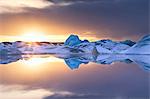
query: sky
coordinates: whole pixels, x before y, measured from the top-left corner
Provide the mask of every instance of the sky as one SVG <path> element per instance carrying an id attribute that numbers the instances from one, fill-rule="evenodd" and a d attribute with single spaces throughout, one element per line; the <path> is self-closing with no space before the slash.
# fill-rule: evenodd
<path id="1" fill-rule="evenodd" d="M 71 34 L 76 34 L 84 38 L 92 40 L 106 39 L 107 38 L 117 40 L 131 39 L 135 41 L 139 40 L 143 36 L 149 33 L 148 25 L 149 19 L 148 10 L 149 0 L 0 0 L 0 33 L 1 41 L 30 40 L 24 38 L 31 38 L 31 36 L 38 37 L 43 37 L 43 38 L 37 38 L 33 40 L 43 40 L 43 39 L 45 35 L 47 41 L 63 41 Z M 32 34 L 32 35 L 24 36 L 27 34 Z"/>

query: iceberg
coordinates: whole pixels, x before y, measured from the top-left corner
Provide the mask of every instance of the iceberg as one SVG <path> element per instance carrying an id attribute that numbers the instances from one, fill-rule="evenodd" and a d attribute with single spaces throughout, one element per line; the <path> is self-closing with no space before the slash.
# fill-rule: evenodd
<path id="1" fill-rule="evenodd" d="M 136 44 L 136 43 L 130 40 L 127 40 L 119 42 L 125 44 L 127 45 L 132 46 L 135 44 Z"/>
<path id="2" fill-rule="evenodd" d="M 135 43 L 129 40 L 125 41 L 119 41 L 121 42 L 117 41 L 114 41 L 107 39 L 97 41 L 93 42 L 91 42 L 84 40 L 85 41 L 80 40 L 78 36 L 74 36 L 78 39 L 77 40 L 73 40 L 73 41 L 72 40 L 68 40 L 70 37 L 65 41 L 69 44 L 71 44 L 71 47 L 71 48 L 78 49 L 82 50 L 84 53 L 94 53 L 92 52 L 101 53 L 108 53 L 108 54 L 112 53 L 116 53 L 116 54 L 121 52 L 122 51 L 123 51 L 129 48 L 135 44 Z M 80 41 L 77 43 L 75 43 L 73 46 L 72 42 L 76 42 L 76 41 Z M 70 45 L 66 45 L 69 46 L 70 46 Z M 72 35 L 71 36 L 72 38 Z"/>
<path id="3" fill-rule="evenodd" d="M 66 45 L 77 50 L 80 50 L 85 53 L 90 53 L 97 52 L 93 54 L 99 54 L 97 53 L 102 54 L 150 54 L 150 34 L 147 34 L 149 35 L 143 37 L 142 39 L 137 42 L 137 43 L 130 40 L 120 41 L 114 41 L 107 39 L 105 39 L 93 42 L 85 41 L 85 42 L 79 39 L 80 38 L 76 35 L 72 35 L 66 40 L 67 44 L 66 43 L 63 45 Z M 75 39 L 70 39 L 73 38 Z"/>
<path id="4" fill-rule="evenodd" d="M 65 41 L 64 45 L 72 47 L 73 46 L 77 45 L 81 43 L 81 41 L 77 35 L 70 35 L 66 41 Z"/>
<path id="5" fill-rule="evenodd" d="M 130 40 L 120 41 L 114 41 L 107 39 L 105 39 L 93 42 L 89 42 L 88 40 L 80 40 L 78 36 L 76 35 L 70 35 L 64 43 L 65 44 L 55 44 L 48 42 L 24 42 L 20 41 L 14 42 L 1 42 L 0 45 L 0 51 L 1 53 L 5 53 L 4 49 L 8 50 L 7 52 L 11 54 L 19 53 L 17 52 L 24 54 L 77 54 L 81 53 L 92 54 L 150 54 L 150 35 L 148 35 L 144 37 L 136 43 Z"/>
<path id="6" fill-rule="evenodd" d="M 28 54 L 62 54 L 66 55 L 73 54 L 90 54 L 94 55 L 94 57 L 99 55 L 100 54 L 117 54 L 130 55 L 134 54 L 145 55 L 150 55 L 150 34 L 146 35 L 148 36 L 145 36 L 140 40 L 136 43 L 130 40 L 120 41 L 115 41 L 107 39 L 105 39 L 93 42 L 89 42 L 88 40 L 80 40 L 78 36 L 76 35 L 70 35 L 66 41 L 65 40 L 64 44 L 56 44 L 48 42 L 24 42 L 20 41 L 12 42 L 1 42 L 0 45 L 0 54 L 1 58 L 3 56 L 15 55 Z M 69 63 L 67 59 L 67 64 Z M 79 62 L 78 63 L 79 65 Z"/>
<path id="7" fill-rule="evenodd" d="M 97 41 L 93 42 L 89 42 L 88 40 L 83 40 L 83 41 L 79 39 L 80 38 L 76 35 L 70 35 L 66 41 L 65 41 L 64 45 L 68 47 L 73 48 L 76 50 L 80 50 L 85 53 L 91 53 L 95 54 L 100 53 L 120 53 L 120 52 L 125 50 L 129 48 L 135 44 L 135 42 L 129 40 L 118 42 L 119 41 L 114 41 L 107 39 Z"/>
<path id="8" fill-rule="evenodd" d="M 108 39 L 103 39 L 105 40 L 101 40 L 94 42 L 97 49 L 99 53 L 120 53 L 120 52 L 129 48 L 130 48 L 130 46 L 121 42 L 117 41 L 113 41 Z"/>
<path id="9" fill-rule="evenodd" d="M 121 53 L 130 54 L 149 54 L 150 56 L 150 34 L 149 34 L 145 36 L 135 44 L 133 46 L 126 50 Z"/>

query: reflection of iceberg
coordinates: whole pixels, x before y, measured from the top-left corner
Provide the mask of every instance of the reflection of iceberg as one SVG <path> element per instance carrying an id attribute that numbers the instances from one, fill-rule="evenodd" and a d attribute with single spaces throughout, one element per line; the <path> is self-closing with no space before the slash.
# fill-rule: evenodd
<path id="1" fill-rule="evenodd" d="M 97 63 L 104 64 L 111 64 L 115 62 L 119 62 L 132 63 L 132 60 L 126 55 L 116 55 L 110 54 L 108 55 L 98 55 L 98 56 L 95 62 Z"/>
<path id="2" fill-rule="evenodd" d="M 150 55 L 129 55 L 130 58 L 142 68 L 145 70 L 150 70 Z"/>
<path id="3" fill-rule="evenodd" d="M 131 63 L 133 62 L 137 64 L 145 70 L 150 70 L 150 56 L 148 55 L 127 55 L 119 54 L 121 55 L 113 54 L 96 54 L 98 55 L 90 54 L 58 54 L 54 56 L 58 58 L 64 59 L 66 64 L 68 65 L 70 69 L 78 69 L 81 64 L 86 64 L 90 62 L 93 62 L 99 64 L 111 64 L 117 62 Z M 21 54 L 7 55 L 5 54 L 4 56 L 0 57 L 0 64 L 6 64 L 17 61 L 21 59 L 23 59 L 27 61 L 34 56 L 35 59 L 35 57 L 46 58 L 50 56 L 47 53 L 46 57 L 42 55 L 25 55 L 21 56 Z"/>
<path id="4" fill-rule="evenodd" d="M 71 68 L 69 69 L 75 69 L 79 68 L 80 64 L 83 64 L 81 63 L 86 64 L 88 63 L 90 59 L 87 59 L 90 57 L 86 57 L 85 59 L 85 55 L 86 56 L 88 55 L 78 54 L 56 54 L 55 57 L 62 59 L 64 59 L 65 63 Z M 83 55 L 84 57 L 82 57 Z"/>
<path id="5" fill-rule="evenodd" d="M 150 70 L 150 55 L 99 55 L 96 61 L 97 63 L 104 64 L 110 64 L 116 62 L 133 63 L 131 62 L 133 62 L 137 64 L 143 68 L 145 70 Z"/>
<path id="6" fill-rule="evenodd" d="M 82 62 L 82 61 L 79 60 L 75 58 L 73 59 L 65 59 L 66 64 L 72 69 L 77 69 Z"/>
<path id="7" fill-rule="evenodd" d="M 108 63 L 109 64 L 115 62 L 122 62 L 129 63 L 133 62 L 137 64 L 143 68 L 145 70 L 150 70 L 150 55 L 112 55 L 112 56 L 105 58 L 107 59 L 99 60 L 98 59 L 98 64 L 99 62 L 100 61 L 100 63 L 103 63 L 105 60 L 106 65 Z M 103 56 L 98 56 L 101 57 Z"/>
<path id="8" fill-rule="evenodd" d="M 117 62 L 131 63 L 133 62 L 137 64 L 145 70 L 150 70 L 150 56 L 148 55 L 122 55 L 110 54 L 106 54 L 100 55 L 102 54 L 96 55 L 97 56 L 91 54 L 85 55 L 81 54 L 83 55 L 81 55 L 70 57 L 73 55 L 68 56 L 70 55 L 65 56 L 63 55 L 57 55 L 57 57 L 64 59 L 65 59 L 66 64 L 72 69 L 76 69 L 80 66 L 79 65 L 83 63 L 86 64 L 89 62 L 93 62 L 99 64 L 111 64 Z"/>
<path id="9" fill-rule="evenodd" d="M 18 50 L 14 48 L 4 49 L 6 48 L 1 48 L 0 53 L 0 64 L 6 64 L 17 61 L 20 59 L 22 59 L 21 52 Z"/>
<path id="10" fill-rule="evenodd" d="M 6 64 L 18 61 L 18 60 L 22 59 L 21 55 L 17 54 L 18 55 L 9 55 L 1 56 L 0 59 L 0 64 Z"/>

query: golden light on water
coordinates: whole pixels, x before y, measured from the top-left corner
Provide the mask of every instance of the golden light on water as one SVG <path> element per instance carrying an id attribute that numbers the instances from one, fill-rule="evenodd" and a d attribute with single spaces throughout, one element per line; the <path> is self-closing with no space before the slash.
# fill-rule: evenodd
<path id="1" fill-rule="evenodd" d="M 42 65 L 42 64 L 46 63 L 59 62 L 63 62 L 63 60 L 53 57 L 46 57 L 48 58 L 44 57 L 45 58 L 37 57 L 34 57 L 30 58 L 26 60 L 21 60 L 21 64 L 26 67 L 29 68 L 33 69 L 37 69 L 41 67 Z"/>
<path id="2" fill-rule="evenodd" d="M 62 75 L 60 74 L 64 72 L 70 71 L 68 67 L 64 64 L 64 60 L 59 59 L 51 57 L 44 58 L 35 56 L 35 57 L 24 60 L 20 60 L 16 62 L 10 63 L 12 64 L 7 64 L 7 65 L 2 67 L 1 65 L 0 65 L 2 69 L 0 69 L 0 72 L 5 76 L 3 80 L 8 80 L 12 82 L 20 82 L 24 83 L 27 82 L 25 83 L 35 82 L 35 83 L 40 80 L 44 80 L 50 77 L 47 75 L 51 75 L 52 78 L 49 79 L 53 80 L 57 78 L 56 76 L 58 75 Z M 44 55 L 43 57 L 45 57 Z"/>

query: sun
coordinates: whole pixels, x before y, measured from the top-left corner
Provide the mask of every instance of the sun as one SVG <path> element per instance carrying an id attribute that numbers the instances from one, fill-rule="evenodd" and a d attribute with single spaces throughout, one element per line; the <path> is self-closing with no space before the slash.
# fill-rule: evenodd
<path id="1" fill-rule="evenodd" d="M 46 35 L 42 32 L 36 31 L 28 31 L 26 32 L 25 32 L 20 36 L 23 41 L 35 42 L 36 41 L 47 41 L 48 39 Z"/>

